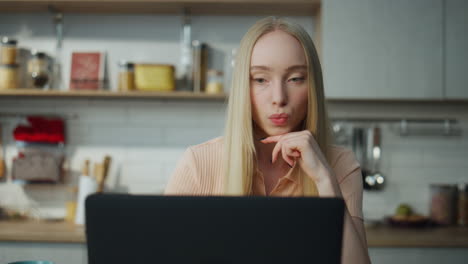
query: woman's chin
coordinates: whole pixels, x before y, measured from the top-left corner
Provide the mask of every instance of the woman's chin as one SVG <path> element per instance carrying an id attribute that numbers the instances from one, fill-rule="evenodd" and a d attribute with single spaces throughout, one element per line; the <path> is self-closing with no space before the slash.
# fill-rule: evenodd
<path id="1" fill-rule="evenodd" d="M 271 127 L 266 130 L 266 133 L 271 136 L 275 136 L 284 134 L 288 133 L 292 131 L 291 127 L 287 126 L 281 126 L 283 127 L 277 126 L 273 127 Z"/>

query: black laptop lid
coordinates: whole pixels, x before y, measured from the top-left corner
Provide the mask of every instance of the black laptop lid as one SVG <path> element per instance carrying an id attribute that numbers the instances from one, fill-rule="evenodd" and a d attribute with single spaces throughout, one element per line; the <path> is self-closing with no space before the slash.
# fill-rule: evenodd
<path id="1" fill-rule="evenodd" d="M 341 252 L 344 204 L 343 199 L 333 198 L 290 198 L 268 197 L 207 197 L 147 196 L 104 194 L 90 195 L 86 201 L 86 232 L 89 264 L 170 263 L 230 263 L 234 264 L 265 263 L 273 264 L 278 263 L 340 263 Z"/>

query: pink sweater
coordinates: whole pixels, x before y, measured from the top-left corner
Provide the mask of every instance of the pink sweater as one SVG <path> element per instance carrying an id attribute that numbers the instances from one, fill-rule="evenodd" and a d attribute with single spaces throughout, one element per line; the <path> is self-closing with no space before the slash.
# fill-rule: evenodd
<path id="1" fill-rule="evenodd" d="M 197 145 L 187 148 L 182 157 L 179 161 L 173 173 L 165 190 L 165 194 L 172 195 L 223 195 L 223 183 L 224 179 L 223 160 L 223 141 L 222 137 L 218 137 Z M 330 166 L 333 170 L 338 180 L 346 205 L 351 216 L 363 219 L 362 207 L 363 187 L 360 165 L 356 159 L 352 151 L 343 147 L 332 145 Z M 281 178 L 270 194 L 273 196 L 300 196 L 303 194 L 302 189 L 302 182 L 296 179 L 296 173 L 290 173 L 294 170 L 292 168 L 285 176 Z M 253 179 L 253 195 L 266 195 L 263 174 L 258 170 Z"/>

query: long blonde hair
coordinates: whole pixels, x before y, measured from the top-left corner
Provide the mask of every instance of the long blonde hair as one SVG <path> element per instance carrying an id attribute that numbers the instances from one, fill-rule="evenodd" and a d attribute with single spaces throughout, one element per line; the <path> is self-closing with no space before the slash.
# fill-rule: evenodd
<path id="1" fill-rule="evenodd" d="M 302 44 L 306 58 L 308 69 L 308 109 L 303 129 L 309 130 L 314 136 L 322 152 L 330 161 L 328 148 L 332 139 L 325 103 L 322 71 L 315 45 L 309 35 L 300 25 L 282 18 L 268 17 L 257 22 L 250 28 L 241 41 L 236 60 L 232 78 L 224 137 L 224 163 L 225 173 L 224 186 L 226 195 L 252 195 L 252 180 L 257 168 L 257 159 L 253 133 L 253 124 L 250 93 L 250 64 L 253 47 L 259 38 L 267 33 L 277 30 L 281 30 L 293 36 Z M 316 184 L 300 170 L 299 166 L 295 166 L 294 173 L 299 173 L 299 179 L 303 181 L 303 196 L 317 196 Z"/>

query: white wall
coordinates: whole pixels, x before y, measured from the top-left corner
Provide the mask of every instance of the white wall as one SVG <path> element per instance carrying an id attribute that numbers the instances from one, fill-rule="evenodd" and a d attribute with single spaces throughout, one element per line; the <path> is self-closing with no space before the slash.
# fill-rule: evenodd
<path id="1" fill-rule="evenodd" d="M 387 178 L 387 186 L 383 191 L 377 192 L 366 191 L 364 197 L 364 214 L 366 218 L 377 219 L 393 213 L 399 203 L 409 203 L 417 212 L 428 215 L 430 195 L 429 187 L 430 183 L 468 183 L 468 105 L 460 103 L 441 104 L 425 103 L 346 103 L 329 105 L 331 116 L 342 117 L 360 117 L 383 118 L 387 117 L 406 118 L 456 118 L 459 122 L 457 128 L 461 130 L 461 135 L 448 137 L 442 136 L 410 136 L 402 137 L 399 133 L 399 123 L 376 123 L 382 126 L 382 155 L 381 170 Z M 433 128 L 444 127 L 440 125 Z M 416 127 L 425 127 L 420 125 Z"/>
<path id="2" fill-rule="evenodd" d="M 181 153 L 187 146 L 197 144 L 222 134 L 224 123 L 225 103 L 209 101 L 134 100 L 60 99 L 1 99 L 0 104 L 0 113 L 54 113 L 72 118 L 76 115 L 76 119 L 67 119 L 67 151 L 70 161 L 71 169 L 78 173 L 85 157 L 100 162 L 106 153 L 112 154 L 113 159 L 108 186 L 112 189 L 137 193 L 157 193 L 161 192 Z M 468 137 L 466 133 L 468 126 L 468 106 L 461 104 L 455 104 L 435 107 L 430 104 L 411 105 L 403 104 L 333 104 L 329 106 L 331 117 L 448 117 L 457 118 L 463 131 L 461 136 L 452 137 L 434 136 L 399 137 L 397 124 L 382 123 L 382 137 L 383 157 L 381 168 L 388 181 L 385 190 L 378 192 L 366 192 L 364 198 L 364 212 L 366 217 L 376 219 L 392 213 L 398 204 L 404 202 L 408 203 L 421 213 L 428 214 L 429 183 L 449 183 L 468 182 Z M 6 139 L 8 146 L 6 158 L 10 161 L 17 148 L 12 144 L 11 131 Z M 5 133 L 12 130 L 21 119 L 15 118 L 2 118 L 6 126 Z"/>
<path id="3" fill-rule="evenodd" d="M 117 189 L 121 184 L 123 189 L 133 192 L 161 192 L 168 176 L 184 148 L 222 134 L 224 122 L 224 102 L 203 101 L 143 100 L 57 99 L 9 99 L 0 100 L 0 113 L 52 113 L 69 116 L 76 114 L 77 119 L 67 120 L 67 149 L 73 170 L 80 171 L 83 160 L 88 157 L 99 162 L 105 153 L 111 153 L 114 159 L 109 186 Z M 422 213 L 426 213 L 428 204 L 428 184 L 432 182 L 450 183 L 468 181 L 466 169 L 468 139 L 465 132 L 461 137 L 448 138 L 440 137 L 418 137 L 402 138 L 398 136 L 395 125 L 384 124 L 383 137 L 383 159 L 382 170 L 390 179 L 384 192 L 366 193 L 364 213 L 371 218 L 377 218 L 391 213 L 399 202 L 408 202 Z M 65 81 L 69 71 L 69 56 L 73 50 L 103 49 L 107 51 L 111 85 L 111 89 L 115 88 L 117 61 L 122 58 L 139 61 L 172 63 L 178 65 L 180 52 L 179 39 L 181 20 L 179 16 L 81 15 L 65 15 L 64 64 Z M 247 16 L 206 16 L 193 18 L 193 39 L 203 40 L 221 52 L 216 52 L 211 64 L 221 70 L 224 63 L 224 55 L 237 46 L 246 29 L 261 17 Z M 466 129 L 468 111 L 465 105 L 450 105 L 434 107 L 429 104 L 411 106 L 407 104 L 355 104 L 330 105 L 331 117 L 359 116 L 394 117 L 458 117 Z M 3 14 L 0 18 L 0 34 L 18 37 L 21 46 L 46 50 L 52 52 L 54 45 L 53 27 L 50 14 Z M 313 23 L 309 16 L 293 18 L 313 34 Z M 0 121 L 6 121 L 7 133 L 19 122 L 18 118 L 1 117 Z M 15 154 L 11 138 L 8 138 L 9 147 L 8 158 Z"/>
<path id="4" fill-rule="evenodd" d="M 5 113 L 50 113 L 62 115 L 78 115 L 77 119 L 67 120 L 67 150 L 72 170 L 78 174 L 85 158 L 100 162 L 105 154 L 111 154 L 114 162 L 110 172 L 109 187 L 114 190 L 138 193 L 158 193 L 162 192 L 168 176 L 173 169 L 179 156 L 188 145 L 199 143 L 210 138 L 221 135 L 224 122 L 224 102 L 204 102 L 159 100 L 117 100 L 27 99 L 10 99 L 1 99 L 0 106 L 0 121 L 6 121 L 9 147 L 7 152 L 8 162 L 16 153 L 16 148 L 12 145 L 11 132 L 21 119 L 1 117 Z M 173 15 L 97 15 L 65 14 L 63 47 L 60 59 L 63 66 L 63 80 L 61 89 L 68 89 L 71 52 L 76 51 L 102 50 L 107 52 L 107 63 L 111 90 L 116 90 L 118 69 L 117 64 L 119 60 L 125 59 L 137 62 L 167 63 L 175 65 L 179 69 L 180 61 L 182 17 Z M 242 37 L 250 26 L 263 16 L 192 16 L 192 39 L 208 43 L 210 47 L 209 67 L 225 71 L 231 50 L 237 47 Z M 0 36 L 11 36 L 18 39 L 20 47 L 43 50 L 54 56 L 55 52 L 54 27 L 51 14 L 0 14 Z M 32 186 L 28 190 L 32 197 L 41 201 L 43 206 L 54 207 L 61 206 L 66 194 L 64 190 L 45 188 L 36 191 Z M 312 17 L 291 17 L 305 27 L 309 34 L 313 34 Z"/>
<path id="5" fill-rule="evenodd" d="M 133 99 L 121 100 L 76 99 L 0 98 L 0 122 L 5 125 L 8 164 L 16 152 L 10 133 L 21 119 L 17 117 L 8 117 L 3 114 L 28 114 L 51 113 L 69 117 L 78 116 L 67 120 L 67 143 L 66 150 L 74 177 L 78 174 L 85 158 L 90 158 L 94 161 L 101 161 L 105 154 L 110 154 L 113 159 L 108 186 L 111 190 L 135 193 L 161 193 L 167 180 L 182 152 L 187 146 L 197 144 L 214 137 L 221 135 L 224 123 L 225 103 L 220 101 L 197 101 Z M 445 183 L 468 182 L 468 106 L 461 104 L 440 105 L 422 104 L 413 105 L 406 103 L 393 104 L 361 103 L 330 104 L 331 117 L 449 117 L 458 118 L 464 131 L 461 137 L 446 138 L 434 136 L 403 138 L 398 136 L 396 124 L 383 124 L 383 159 L 382 170 L 388 179 L 388 185 L 383 192 L 366 192 L 364 198 L 364 213 L 366 218 L 379 218 L 392 213 L 399 203 L 406 202 L 414 206 L 417 211 L 426 215 L 429 201 L 429 183 Z M 103 16 L 65 15 L 64 66 L 65 81 L 68 80 L 70 52 L 74 50 L 89 50 L 102 49 L 108 51 L 111 87 L 115 88 L 117 61 L 122 58 L 140 61 L 179 64 L 179 42 L 180 16 Z M 219 51 L 211 63 L 218 69 L 224 68 L 224 55 L 237 45 L 248 26 L 260 17 L 193 17 L 194 39 L 202 39 Z M 0 34 L 18 37 L 21 46 L 34 47 L 52 52 L 54 47 L 53 28 L 48 14 L 34 14 L 22 15 L 2 14 L 0 18 Z M 66 195 L 63 189 L 52 191 L 44 188 L 27 190 L 32 197 L 43 202 L 42 207 L 62 208 Z M 312 20 L 307 17 L 296 18 L 309 32 L 313 32 Z M 374 258 L 387 254 L 376 250 Z"/>

